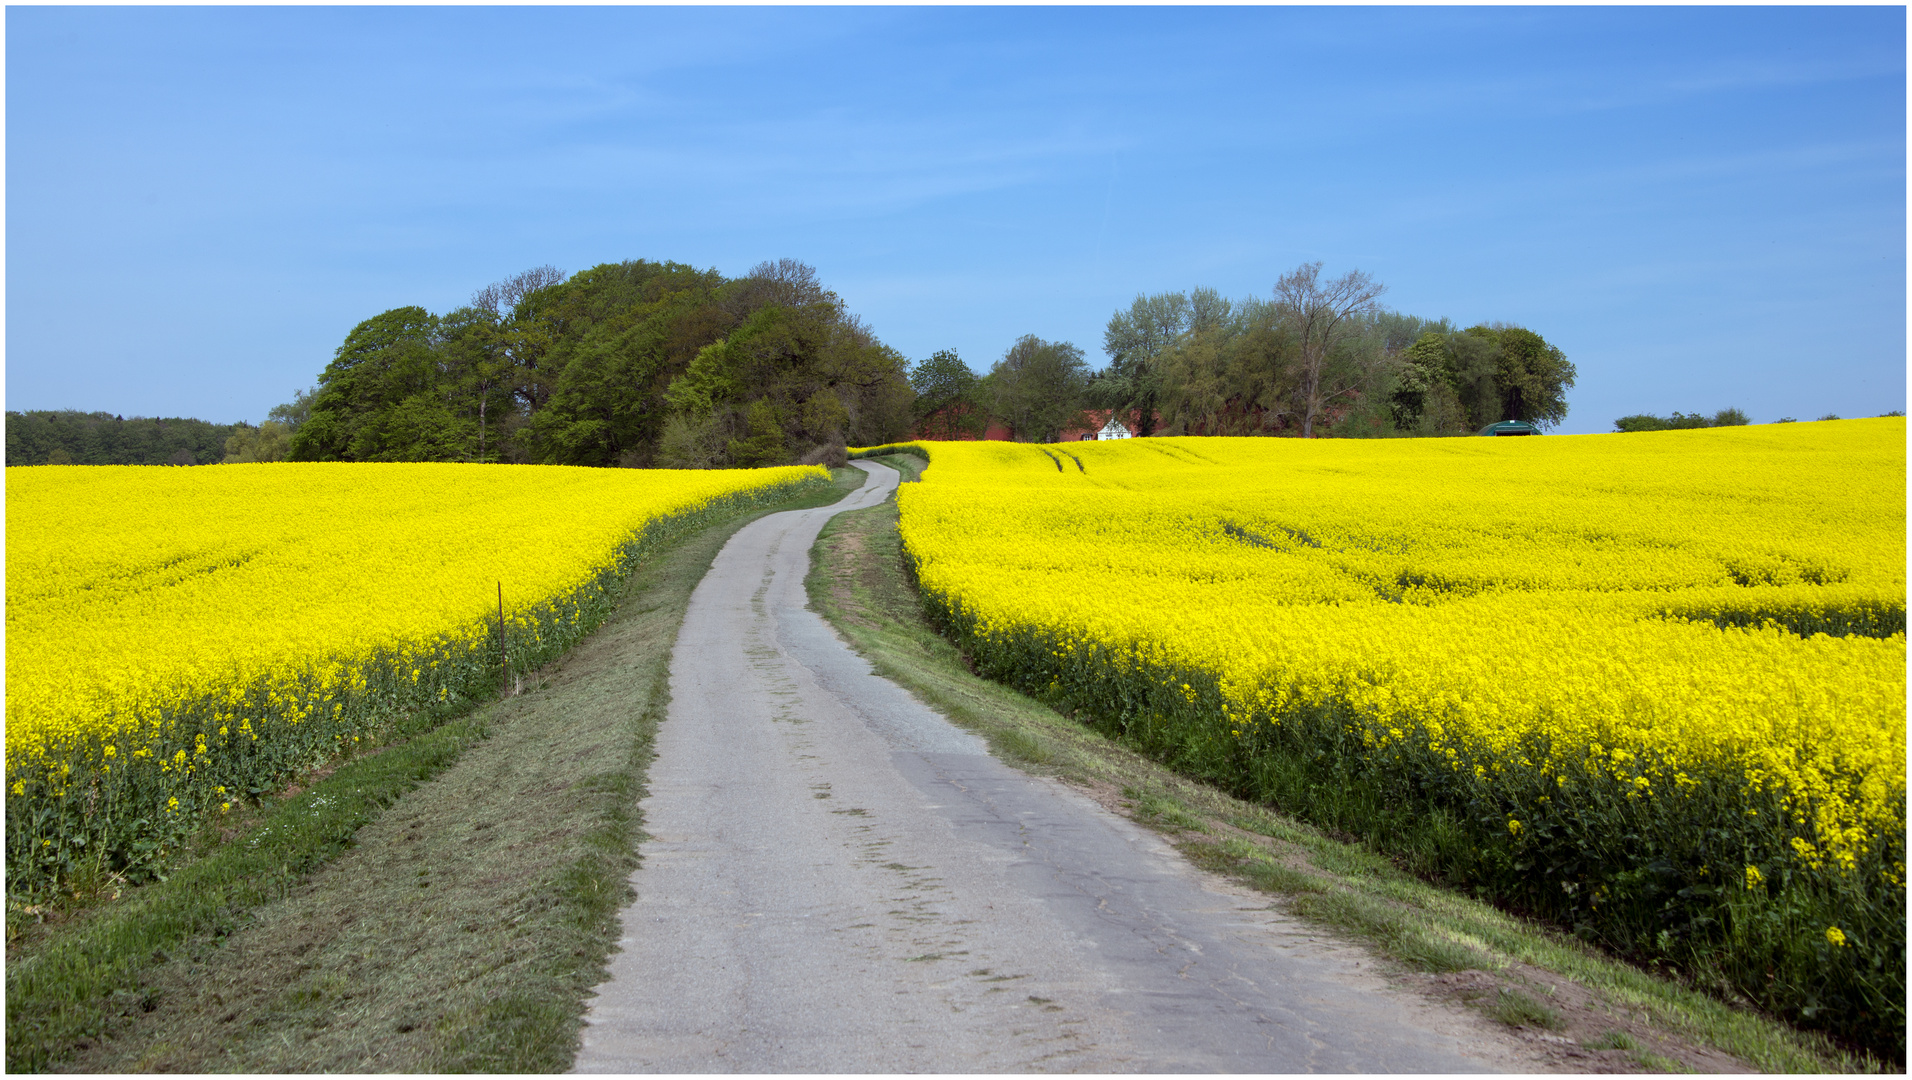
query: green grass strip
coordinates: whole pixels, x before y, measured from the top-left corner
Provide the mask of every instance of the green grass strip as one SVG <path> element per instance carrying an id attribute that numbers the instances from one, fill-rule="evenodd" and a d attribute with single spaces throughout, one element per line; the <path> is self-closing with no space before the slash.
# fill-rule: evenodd
<path id="1" fill-rule="evenodd" d="M 85 921 L 76 931 L 7 966 L 7 1070 L 42 1071 L 80 1040 L 104 1038 L 129 993 L 136 1007 L 150 1005 L 138 995 L 142 974 L 192 935 L 229 933 L 249 910 L 283 895 L 350 844 L 360 828 L 405 794 L 439 773 L 484 734 L 481 717 L 470 717 L 445 724 L 373 756 L 347 762 L 310 789 L 273 807 L 258 830 L 179 870 L 161 885 L 138 891 L 128 902 Z"/>

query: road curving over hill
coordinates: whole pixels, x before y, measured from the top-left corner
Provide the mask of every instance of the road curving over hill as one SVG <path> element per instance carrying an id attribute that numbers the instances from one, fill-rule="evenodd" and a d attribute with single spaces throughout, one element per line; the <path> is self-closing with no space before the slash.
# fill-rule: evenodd
<path id="1" fill-rule="evenodd" d="M 1022 774 L 991 757 L 982 743 L 872 672 L 805 603 L 810 548 L 829 515 L 881 503 L 896 487 L 895 471 L 859 461 L 870 482 L 835 506 L 770 515 L 737 532 L 694 593 L 671 660 L 671 702 L 642 806 L 647 837 L 610 975 L 589 1005 L 577 1072 L 1443 1072 L 1530 1071 L 1539 1063 L 1488 1032 L 1478 1015 L 1391 988 L 1367 954 L 1329 939 L 1190 865 L 1163 841 L 1056 781 Z"/>

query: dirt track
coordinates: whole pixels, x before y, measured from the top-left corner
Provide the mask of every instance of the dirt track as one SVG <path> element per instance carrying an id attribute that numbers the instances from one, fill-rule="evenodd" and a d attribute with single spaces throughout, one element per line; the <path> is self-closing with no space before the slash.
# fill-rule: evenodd
<path id="1" fill-rule="evenodd" d="M 990 758 L 982 744 L 871 671 L 804 602 L 810 547 L 830 514 L 880 503 L 897 483 L 892 469 L 862 463 L 870 483 L 836 506 L 769 516 L 735 534 L 694 594 L 671 661 L 671 713 L 661 728 L 644 811 L 643 861 L 610 977 L 591 1004 L 577 1069 L 586 1072 L 955 1072 L 978 1071 L 1477 1072 L 1545 1067 L 1475 1014 L 1390 988 L 1364 953 L 1327 939 L 1193 868 L 1158 838 L 1054 781 L 1029 777 Z"/>

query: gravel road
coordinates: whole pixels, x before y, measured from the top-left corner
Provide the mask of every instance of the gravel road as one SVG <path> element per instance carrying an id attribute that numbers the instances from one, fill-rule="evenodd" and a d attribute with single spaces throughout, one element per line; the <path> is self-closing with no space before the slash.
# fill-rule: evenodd
<path id="1" fill-rule="evenodd" d="M 1390 988 L 1369 957 L 1269 909 L 1267 901 L 1192 868 L 1162 840 L 1052 780 L 1030 777 L 991 758 L 982 743 L 878 676 L 805 603 L 809 548 L 831 514 L 878 504 L 896 487 L 895 471 L 860 461 L 869 483 L 836 506 L 767 516 L 735 534 L 695 592 L 671 660 L 672 705 L 660 731 L 643 809 L 648 837 L 609 977 L 590 1004 L 578 1072 L 1479 1072 L 1531 1068 L 1471 1013 Z"/>

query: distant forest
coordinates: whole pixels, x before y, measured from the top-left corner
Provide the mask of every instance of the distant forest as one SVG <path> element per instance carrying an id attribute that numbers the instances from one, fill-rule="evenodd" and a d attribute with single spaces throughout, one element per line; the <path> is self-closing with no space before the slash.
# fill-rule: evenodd
<path id="1" fill-rule="evenodd" d="M 58 464 L 103 465 L 186 465 L 218 463 L 224 459 L 227 441 L 240 425 L 219 425 L 196 419 L 121 417 L 108 412 L 55 411 L 6 412 L 6 466 Z"/>

